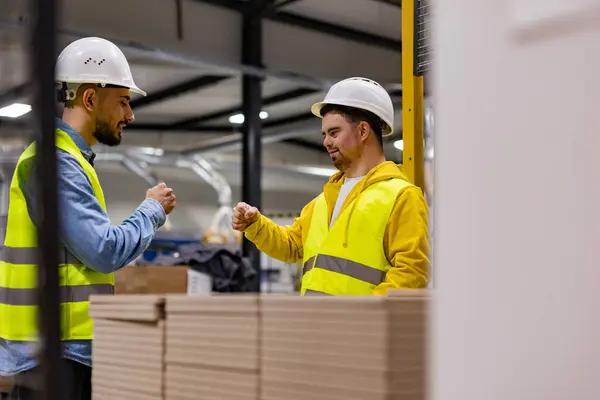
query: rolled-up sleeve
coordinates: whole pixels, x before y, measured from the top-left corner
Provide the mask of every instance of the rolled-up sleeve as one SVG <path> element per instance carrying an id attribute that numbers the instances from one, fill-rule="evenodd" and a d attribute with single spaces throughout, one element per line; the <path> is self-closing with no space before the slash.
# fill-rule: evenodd
<path id="1" fill-rule="evenodd" d="M 165 223 L 166 217 L 163 207 L 155 200 L 145 199 L 131 215 L 119 225 L 112 225 L 107 214 L 101 206 L 93 191 L 92 185 L 83 169 L 74 157 L 58 150 L 58 185 L 60 224 L 59 237 L 63 245 L 87 267 L 102 273 L 111 273 L 127 265 L 141 254 L 149 245 L 157 229 Z M 25 187 L 25 193 L 29 211 L 33 221 L 37 221 L 34 208 L 35 200 L 35 177 L 30 174 Z"/>

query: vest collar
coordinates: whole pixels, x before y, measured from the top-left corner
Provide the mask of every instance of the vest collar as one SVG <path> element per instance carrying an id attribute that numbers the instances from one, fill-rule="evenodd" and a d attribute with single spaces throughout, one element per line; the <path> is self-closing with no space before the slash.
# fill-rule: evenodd
<path id="1" fill-rule="evenodd" d="M 60 129 L 66 133 L 73 141 L 81 152 L 85 159 L 86 159 L 92 166 L 96 155 L 93 151 L 91 147 L 85 140 L 77 131 L 64 121 L 60 118 L 56 118 L 56 128 Z"/>

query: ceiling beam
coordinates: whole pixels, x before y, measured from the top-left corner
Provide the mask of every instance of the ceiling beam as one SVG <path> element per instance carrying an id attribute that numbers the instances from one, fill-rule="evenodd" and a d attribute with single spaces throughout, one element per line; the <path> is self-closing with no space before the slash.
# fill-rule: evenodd
<path id="1" fill-rule="evenodd" d="M 278 127 L 289 124 L 307 121 L 318 118 L 310 112 L 306 113 L 297 114 L 274 120 L 263 123 L 264 128 L 271 128 Z"/>
<path id="2" fill-rule="evenodd" d="M 242 109 L 241 105 L 209 113 L 204 115 L 183 119 L 172 124 L 171 126 L 176 129 L 182 129 L 188 127 L 192 127 L 205 122 L 229 116 L 235 114 L 240 113 Z M 293 90 L 281 93 L 264 98 L 262 101 L 263 106 L 267 106 L 302 97 L 311 94 L 317 93 L 318 90 L 307 88 L 299 88 Z"/>
<path id="3" fill-rule="evenodd" d="M 229 78 L 229 76 L 224 76 L 206 75 L 198 77 L 164 88 L 145 97 L 141 97 L 131 101 L 131 107 L 135 109 L 164 101 L 170 98 L 176 97 L 188 92 L 206 88 L 215 85 L 224 80 Z"/>
<path id="4" fill-rule="evenodd" d="M 285 7 L 302 0 L 282 0 L 278 1 L 273 1 L 262 11 L 261 16 L 265 16 L 269 14 L 274 12 L 278 12 L 280 10 L 284 7 Z"/>
<path id="5" fill-rule="evenodd" d="M 401 8 L 401 0 L 372 0 L 383 4 L 386 4 L 400 8 Z"/>
<path id="6" fill-rule="evenodd" d="M 401 52 L 402 48 L 401 41 L 392 39 L 358 30 L 348 27 L 317 20 L 292 13 L 286 12 L 280 12 L 278 13 L 268 14 L 264 17 L 269 20 L 294 26 L 330 35 L 368 45 L 375 46 L 394 51 Z"/>
<path id="7" fill-rule="evenodd" d="M 264 18 L 272 21 L 290 25 L 330 35 L 364 44 L 381 47 L 390 50 L 400 52 L 402 47 L 400 41 L 361 31 L 345 26 L 334 24 L 287 12 L 279 12 L 275 13 L 265 13 Z M 249 12 L 248 3 L 241 3 L 234 0 L 196 0 L 198 1 L 243 13 Z"/>

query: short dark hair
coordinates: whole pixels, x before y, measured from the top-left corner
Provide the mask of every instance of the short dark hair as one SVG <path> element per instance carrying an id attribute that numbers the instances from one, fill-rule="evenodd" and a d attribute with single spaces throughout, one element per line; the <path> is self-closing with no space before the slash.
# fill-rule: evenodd
<path id="1" fill-rule="evenodd" d="M 367 122 L 375 134 L 379 142 L 383 147 L 383 131 L 385 124 L 382 119 L 377 116 L 372 112 L 352 107 L 333 104 L 327 104 L 321 108 L 320 113 L 322 118 L 329 113 L 336 113 L 344 116 L 351 123 L 357 124 L 363 121 Z"/>
<path id="2" fill-rule="evenodd" d="M 57 98 L 59 103 L 64 103 L 66 108 L 74 108 L 75 104 L 75 100 L 66 100 L 66 93 L 68 89 L 66 82 L 62 82 L 61 87 L 57 89 Z M 83 83 L 78 87 L 77 92 L 83 87 L 95 87 L 116 88 L 120 88 L 127 89 L 127 87 L 118 85 L 111 84 L 107 84 L 103 87 L 101 84 L 97 84 L 89 83 L 90 84 Z"/>

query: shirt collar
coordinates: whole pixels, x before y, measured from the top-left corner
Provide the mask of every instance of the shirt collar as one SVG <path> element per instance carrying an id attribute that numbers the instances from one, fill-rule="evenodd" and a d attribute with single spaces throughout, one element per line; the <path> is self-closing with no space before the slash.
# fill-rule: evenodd
<path id="1" fill-rule="evenodd" d="M 56 120 L 56 127 L 67 133 L 74 142 L 81 152 L 85 159 L 93 165 L 94 160 L 96 155 L 93 151 L 91 147 L 79 133 L 67 123 L 58 117 Z"/>

